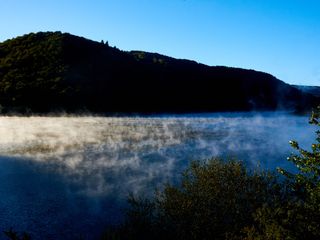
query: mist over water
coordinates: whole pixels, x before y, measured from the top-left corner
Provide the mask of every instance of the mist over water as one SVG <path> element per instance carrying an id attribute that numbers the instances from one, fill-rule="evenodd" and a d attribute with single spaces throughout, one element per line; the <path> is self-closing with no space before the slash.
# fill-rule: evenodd
<path id="1" fill-rule="evenodd" d="M 130 192 L 146 196 L 153 193 L 154 189 L 166 181 L 175 182 L 181 172 L 191 160 L 207 159 L 214 156 L 235 157 L 246 162 L 249 167 L 261 166 L 262 168 L 273 169 L 278 166 L 290 168 L 286 158 L 292 151 L 288 143 L 289 140 L 297 140 L 301 146 L 308 148 L 313 140 L 315 128 L 308 124 L 308 117 L 274 113 L 218 114 L 174 116 L 136 117 L 23 117 L 0 117 L 0 200 L 0 230 L 7 229 L 11 226 L 18 230 L 25 230 L 44 239 L 55 238 L 57 233 L 62 234 L 64 239 L 73 239 L 76 233 L 86 236 L 86 232 L 99 231 L 108 223 L 121 219 L 120 207 L 124 206 L 126 198 Z"/>

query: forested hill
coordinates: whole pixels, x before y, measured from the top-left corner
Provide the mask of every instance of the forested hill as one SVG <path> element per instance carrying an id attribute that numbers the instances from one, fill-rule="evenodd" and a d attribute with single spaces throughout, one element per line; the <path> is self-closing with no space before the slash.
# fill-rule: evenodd
<path id="1" fill-rule="evenodd" d="M 62 32 L 41 32 L 29 34 L 0 43 L 0 103 L 2 112 L 14 111 L 21 112 L 46 112 L 62 110 L 72 112 L 82 110 L 94 112 L 152 113 L 167 112 L 201 112 L 224 111 L 270 110 L 305 110 L 318 103 L 319 99 L 287 84 L 266 73 L 229 67 L 211 67 L 188 60 L 180 60 L 156 54 L 139 51 L 126 52 L 110 46 L 106 43 L 93 41 Z"/>
<path id="2" fill-rule="evenodd" d="M 305 93 L 308 93 L 317 97 L 320 97 L 320 87 L 318 86 L 312 86 L 296 85 L 291 85 L 294 87 L 300 90 Z"/>

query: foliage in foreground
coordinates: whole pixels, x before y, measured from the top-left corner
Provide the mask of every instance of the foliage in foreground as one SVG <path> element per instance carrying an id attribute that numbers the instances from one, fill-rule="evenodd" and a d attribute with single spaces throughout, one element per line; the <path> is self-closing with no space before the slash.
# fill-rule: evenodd
<path id="1" fill-rule="evenodd" d="M 29 236 L 27 233 L 24 233 L 20 234 L 16 232 L 11 228 L 10 230 L 6 231 L 3 232 L 6 237 L 12 240 L 31 240 L 30 234 Z"/>
<path id="2" fill-rule="evenodd" d="M 281 186 L 275 175 L 267 172 L 249 172 L 242 162 L 232 160 L 227 162 L 217 159 L 213 159 L 207 162 L 193 162 L 183 174 L 181 184 L 178 186 L 166 185 L 162 192 L 157 192 L 152 200 L 131 197 L 129 201 L 131 207 L 127 213 L 127 218 L 125 223 L 121 227 L 112 230 L 106 233 L 105 239 L 218 239 L 228 239 L 241 235 L 245 227 L 254 225 L 254 221 L 253 214 L 266 204 L 271 204 L 276 201 L 281 201 L 288 194 Z"/>
<path id="3" fill-rule="evenodd" d="M 253 237 L 247 239 L 320 239 L 320 131 L 316 131 L 316 143 L 312 144 L 311 151 L 306 150 L 300 147 L 296 141 L 291 141 L 290 144 L 299 154 L 292 154 L 288 159 L 298 168 L 298 173 L 294 174 L 282 169 L 277 170 L 286 177 L 287 181 L 285 186 L 289 188 L 293 194 L 287 198 L 285 202 L 275 203 L 271 206 L 267 206 L 258 210 L 255 216 L 257 224 L 247 232 Z M 313 113 L 309 123 L 320 127 L 320 106 Z"/>
<path id="4" fill-rule="evenodd" d="M 218 239 L 251 240 L 271 240 L 320 239 L 320 131 L 317 131 L 316 143 L 312 144 L 311 151 L 303 150 L 296 141 L 289 142 L 298 153 L 287 158 L 298 167 L 298 173 L 294 174 L 282 169 L 278 169 L 279 174 L 264 172 L 249 172 L 241 162 L 235 161 L 223 161 L 216 158 L 206 162 L 193 162 L 183 174 L 181 184 L 177 186 L 166 185 L 163 191 L 156 193 L 152 199 L 142 199 L 133 197 L 129 199 L 130 207 L 127 212 L 126 219 L 123 224 L 107 231 L 102 239 Z M 312 115 L 310 123 L 320 126 L 320 107 Z"/>

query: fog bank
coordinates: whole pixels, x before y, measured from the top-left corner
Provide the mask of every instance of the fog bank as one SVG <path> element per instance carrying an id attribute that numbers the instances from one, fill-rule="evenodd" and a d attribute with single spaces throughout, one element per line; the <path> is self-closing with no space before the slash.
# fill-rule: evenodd
<path id="1" fill-rule="evenodd" d="M 235 157 L 254 167 L 259 165 L 263 168 L 274 169 L 278 166 L 291 168 L 286 159 L 292 150 L 288 142 L 293 139 L 298 141 L 301 146 L 308 148 L 313 140 L 315 128 L 309 125 L 307 117 L 278 114 L 258 114 L 225 114 L 148 117 L 65 117 L 0 117 L 0 179 L 2 183 L 0 187 L 0 217 L 7 220 L 0 223 L 0 230 L 6 227 L 17 226 L 24 230 L 34 231 L 38 233 L 42 229 L 44 234 L 49 234 L 47 227 L 56 232 L 65 229 L 66 222 L 72 222 L 75 218 L 74 226 L 70 226 L 70 232 L 85 231 L 85 226 L 100 227 L 120 215 L 118 207 L 123 205 L 129 192 L 142 195 L 152 194 L 155 187 L 160 187 L 162 183 L 169 181 L 173 183 L 191 160 L 207 159 L 214 156 Z"/>
<path id="2" fill-rule="evenodd" d="M 237 157 L 252 165 L 260 165 L 265 168 L 273 169 L 277 166 L 287 166 L 286 157 L 291 151 L 288 141 L 295 139 L 307 147 L 311 143 L 314 133 L 314 128 L 308 125 L 308 118 L 281 114 L 277 115 L 226 115 L 217 115 L 202 117 L 171 117 L 133 118 L 124 117 L 120 118 L 96 117 L 0 117 L 0 154 L 4 156 L 17 157 L 25 160 L 37 162 L 43 167 L 49 168 L 66 176 L 71 180 L 80 181 L 85 177 L 93 180 L 93 185 L 87 180 L 83 190 L 90 194 L 104 194 L 119 188 L 114 185 L 114 180 L 108 178 L 122 178 L 121 184 L 136 192 L 154 178 L 169 179 L 191 160 L 204 159 L 214 156 L 222 156 Z"/>

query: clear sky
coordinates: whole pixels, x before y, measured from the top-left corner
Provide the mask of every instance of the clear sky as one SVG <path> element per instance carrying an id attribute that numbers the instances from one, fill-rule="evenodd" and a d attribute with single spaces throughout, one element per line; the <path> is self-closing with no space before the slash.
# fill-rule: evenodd
<path id="1" fill-rule="evenodd" d="M 62 31 L 99 41 L 103 40 L 123 50 L 142 50 L 161 53 L 172 57 L 190 59 L 209 65 L 221 65 L 253 69 L 267 72 L 288 83 L 310 85 L 320 85 L 320 0 L 314 0 L 76 0 L 0 0 L 0 42 L 27 33 L 41 31 Z"/>

